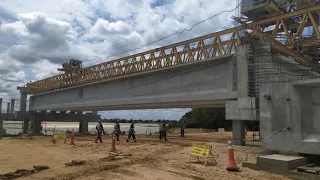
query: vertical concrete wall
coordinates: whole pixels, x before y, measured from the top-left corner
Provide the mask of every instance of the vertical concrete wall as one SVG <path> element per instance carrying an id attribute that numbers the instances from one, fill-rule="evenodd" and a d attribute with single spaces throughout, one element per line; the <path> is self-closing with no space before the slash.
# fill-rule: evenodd
<path id="1" fill-rule="evenodd" d="M 269 138 L 267 138 L 262 140 L 261 144 L 263 148 L 273 150 L 294 152 L 320 155 L 320 128 L 319 123 L 320 113 L 320 95 L 319 97 L 320 87 L 295 87 L 288 83 L 285 84 L 267 84 L 261 87 L 260 92 L 260 130 L 261 138 L 272 134 L 284 128 L 288 127 L 291 128 Z M 266 99 L 265 96 L 271 96 L 270 100 Z"/>

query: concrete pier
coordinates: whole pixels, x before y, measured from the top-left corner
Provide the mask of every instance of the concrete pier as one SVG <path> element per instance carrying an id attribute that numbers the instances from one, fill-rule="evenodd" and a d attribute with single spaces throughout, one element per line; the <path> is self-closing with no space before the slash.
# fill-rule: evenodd
<path id="1" fill-rule="evenodd" d="M 79 122 L 79 132 L 82 133 L 88 133 L 88 120 L 83 120 Z"/>
<path id="2" fill-rule="evenodd" d="M 244 142 L 245 136 L 245 128 L 244 121 L 235 120 L 233 121 L 232 122 L 233 140 L 233 144 L 236 145 L 244 146 L 245 144 L 245 140 Z"/>
<path id="3" fill-rule="evenodd" d="M 26 89 L 22 87 L 20 87 L 16 88 L 20 90 L 20 109 L 19 107 L 20 112 L 25 113 L 27 108 L 27 93 Z M 23 132 L 24 134 L 28 133 L 30 120 L 25 118 L 23 120 Z"/>
<path id="4" fill-rule="evenodd" d="M 2 109 L 2 100 L 4 99 L 0 98 L 0 136 L 2 136 L 3 132 L 3 119 L 1 118 L 2 116 L 1 117 L 2 111 L 1 113 Z"/>
<path id="5" fill-rule="evenodd" d="M 16 99 L 11 99 L 11 107 L 10 112 L 13 117 L 14 112 L 15 100 Z"/>
<path id="6" fill-rule="evenodd" d="M 0 98 L 0 115 L 2 112 L 2 104 L 3 98 Z"/>
<path id="7" fill-rule="evenodd" d="M 11 114 L 10 113 L 10 103 L 8 103 L 7 106 L 7 115 Z"/>
<path id="8" fill-rule="evenodd" d="M 31 129 L 34 135 L 40 135 L 41 131 L 41 113 L 38 113 L 33 111 L 32 113 L 31 111 L 32 117 L 32 121 L 31 119 L 32 124 L 30 129 Z"/>
<path id="9" fill-rule="evenodd" d="M 25 119 L 24 121 L 23 119 L 23 134 L 27 134 L 28 133 L 30 120 L 29 119 Z"/>
<path id="10" fill-rule="evenodd" d="M 27 98 L 27 92 L 21 91 L 20 94 L 20 111 L 22 112 L 26 112 Z"/>

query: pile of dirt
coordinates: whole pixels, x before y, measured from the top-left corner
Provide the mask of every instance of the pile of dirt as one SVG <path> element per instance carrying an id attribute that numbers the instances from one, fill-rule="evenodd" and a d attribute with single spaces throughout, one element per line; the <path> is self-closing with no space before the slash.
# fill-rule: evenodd
<path id="1" fill-rule="evenodd" d="M 33 166 L 33 169 L 29 170 L 25 169 L 18 169 L 14 172 L 10 172 L 2 175 L 0 175 L 0 179 L 7 180 L 15 179 L 20 177 L 27 176 L 31 174 L 33 174 L 50 168 L 47 166 Z"/>
<path id="2" fill-rule="evenodd" d="M 125 153 L 119 152 L 109 152 L 109 155 L 107 157 L 101 158 L 98 160 L 99 162 L 112 161 L 117 160 L 124 159 L 129 156 L 132 156 L 132 154 Z"/>
<path id="3" fill-rule="evenodd" d="M 74 166 L 85 165 L 86 161 L 82 160 L 73 160 L 69 163 L 65 163 L 65 166 Z"/>

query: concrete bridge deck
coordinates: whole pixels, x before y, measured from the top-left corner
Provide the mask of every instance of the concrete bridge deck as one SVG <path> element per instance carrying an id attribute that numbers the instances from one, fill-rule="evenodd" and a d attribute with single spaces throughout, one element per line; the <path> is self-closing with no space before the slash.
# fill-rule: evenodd
<path id="1" fill-rule="evenodd" d="M 206 59 L 201 61 L 159 69 L 148 72 L 138 73 L 122 77 L 118 77 L 101 82 L 88 84 L 74 87 L 61 89 L 51 92 L 31 96 L 30 101 L 30 110 L 82 110 L 80 111 L 91 110 L 144 109 L 159 108 L 182 108 L 205 107 L 224 107 L 227 100 L 237 99 L 236 82 L 236 57 L 232 55 L 228 55 L 223 57 Z"/>

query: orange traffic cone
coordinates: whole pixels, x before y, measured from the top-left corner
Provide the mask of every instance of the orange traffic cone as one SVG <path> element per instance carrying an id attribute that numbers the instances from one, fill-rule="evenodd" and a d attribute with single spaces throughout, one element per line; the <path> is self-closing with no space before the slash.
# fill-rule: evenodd
<path id="1" fill-rule="evenodd" d="M 75 145 L 74 140 L 74 129 L 72 129 L 72 132 L 70 138 L 70 145 Z"/>
<path id="2" fill-rule="evenodd" d="M 115 135 L 113 132 L 112 139 L 112 146 L 110 151 L 113 152 L 117 151 L 116 150 L 115 143 Z"/>
<path id="3" fill-rule="evenodd" d="M 235 171 L 239 170 L 239 169 L 236 164 L 234 159 L 234 155 L 232 145 L 232 140 L 230 136 L 229 135 L 228 146 L 228 164 L 226 169 L 229 171 Z"/>

